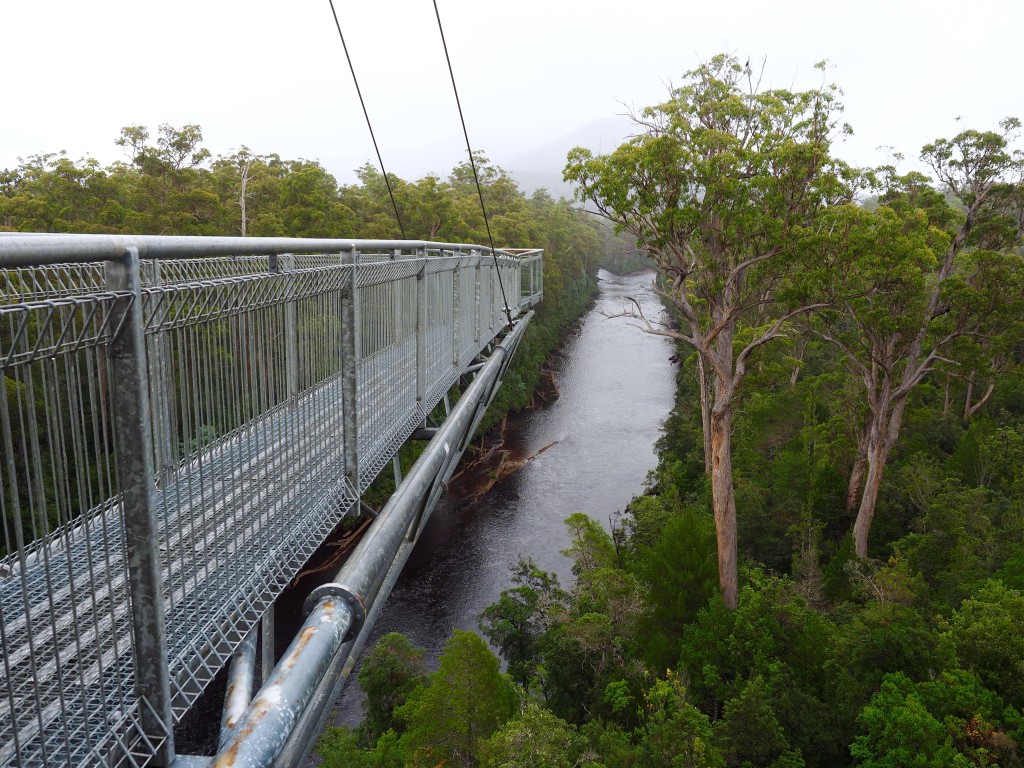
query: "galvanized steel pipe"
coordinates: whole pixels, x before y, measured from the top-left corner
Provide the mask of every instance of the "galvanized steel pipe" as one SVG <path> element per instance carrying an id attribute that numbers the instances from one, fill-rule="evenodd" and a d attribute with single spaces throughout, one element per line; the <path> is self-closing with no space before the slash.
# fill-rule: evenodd
<path id="1" fill-rule="evenodd" d="M 315 589 L 307 601 L 310 615 L 272 675 L 234 729 L 234 733 L 211 764 L 211 768 L 254 768 L 272 766 L 344 643 L 358 635 L 366 617 L 380 596 L 381 588 L 397 558 L 406 552 L 430 513 L 444 482 L 449 478 L 460 455 L 464 451 L 533 314 L 532 310 L 514 325 L 512 330 L 498 345 L 406 477 L 337 574 L 334 582 Z"/>
<path id="2" fill-rule="evenodd" d="M 309 616 L 273 673 L 237 724 L 231 737 L 221 748 L 210 768 L 230 768 L 236 766 L 267 766 L 272 763 L 304 709 L 310 694 L 316 687 L 326 670 L 333 655 L 342 643 L 351 624 L 352 615 L 344 601 L 328 597 L 320 602 Z"/>
<path id="3" fill-rule="evenodd" d="M 141 259 L 173 259 L 217 256 L 327 253 L 392 250 L 405 251 L 453 251 L 464 255 L 474 251 L 491 253 L 491 249 L 484 246 L 423 241 L 302 238 L 255 238 L 191 236 L 115 235 L 84 235 L 0 233 L 0 267 L 35 266 L 45 264 L 85 262 L 120 259 L 128 248 L 136 248 Z M 496 254 L 514 256 L 499 249 Z"/>
<path id="4" fill-rule="evenodd" d="M 246 637 L 232 658 L 223 708 L 219 746 L 226 746 L 234 731 L 235 726 L 244 714 L 251 701 L 254 687 L 257 632 L 254 628 Z"/>

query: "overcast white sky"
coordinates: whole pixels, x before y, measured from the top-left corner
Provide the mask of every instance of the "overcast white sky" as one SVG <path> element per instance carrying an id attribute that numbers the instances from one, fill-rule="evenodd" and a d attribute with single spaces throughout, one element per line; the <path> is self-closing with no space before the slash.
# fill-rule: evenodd
<path id="1" fill-rule="evenodd" d="M 846 118 L 856 133 L 838 152 L 859 165 L 883 162 L 878 145 L 891 145 L 913 158 L 923 143 L 965 127 L 991 128 L 1004 115 L 1024 116 L 1021 69 L 1024 4 L 1018 0 L 846 0 L 702 0 L 589 0 L 438 0 L 472 142 L 498 164 L 514 168 L 516 159 L 594 120 L 663 100 L 666 83 L 719 51 L 733 52 L 756 63 L 767 57 L 767 80 L 774 86 L 805 88 L 821 83 L 812 65 L 825 57 L 832 63 L 831 78 L 845 90 Z M 351 171 L 374 155 L 326 0 L 0 0 L 0 49 L 4 72 L 0 94 L 0 168 L 16 165 L 18 157 L 64 149 L 74 158 L 89 154 L 105 164 L 121 156 L 114 143 L 122 126 L 198 123 L 204 131 L 204 145 L 216 155 L 244 144 L 257 152 L 319 160 L 344 183 L 354 180 Z M 433 170 L 443 175 L 465 155 L 431 0 L 335 0 L 388 171 L 411 179 Z"/>

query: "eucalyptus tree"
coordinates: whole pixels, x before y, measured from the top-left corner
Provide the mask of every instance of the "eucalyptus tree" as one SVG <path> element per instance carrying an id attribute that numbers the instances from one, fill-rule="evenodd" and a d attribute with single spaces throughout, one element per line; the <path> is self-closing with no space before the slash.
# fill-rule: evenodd
<path id="1" fill-rule="evenodd" d="M 18 168 L 5 170 L 0 176 L 0 228 L 25 231 L 78 232 L 107 229 L 117 217 L 112 215 L 106 201 L 117 194 L 116 184 L 94 158 L 83 158 L 73 162 L 64 151 L 31 156 L 20 160 Z"/>
<path id="2" fill-rule="evenodd" d="M 785 334 L 788 321 L 816 308 L 817 301 L 794 302 L 785 287 L 798 268 L 800 238 L 822 209 L 849 198 L 852 174 L 829 154 L 835 136 L 850 129 L 838 121 L 842 110 L 837 87 L 828 85 L 802 92 L 762 89 L 759 79 L 733 56 L 720 55 L 689 73 L 665 103 L 645 109 L 636 120 L 642 132 L 609 155 L 596 156 L 582 147 L 571 151 L 564 178 L 577 184 L 579 199 L 592 202 L 599 212 L 638 240 L 665 279 L 664 293 L 683 317 L 681 330 L 647 329 L 689 343 L 697 352 L 707 464 L 710 470 L 718 549 L 719 582 L 726 605 L 735 609 L 737 602 L 737 526 L 730 444 L 734 406 L 751 357 L 760 347 Z"/>
<path id="3" fill-rule="evenodd" d="M 123 189 L 122 204 L 125 210 L 121 227 L 125 231 L 173 235 L 207 235 L 220 234 L 219 212 L 221 201 L 212 189 L 207 162 L 211 156 L 209 151 L 201 146 L 203 135 L 199 125 L 188 124 L 179 129 L 167 124 L 160 124 L 155 144 L 150 143 L 150 131 L 143 126 L 125 126 L 115 144 L 124 149 L 131 162 L 111 167 L 111 172 Z"/>
<path id="4" fill-rule="evenodd" d="M 885 465 L 897 441 L 910 394 L 933 370 L 967 367 L 966 377 L 974 375 L 987 357 L 998 361 L 1019 338 L 1024 302 L 1024 263 L 1017 252 L 1024 223 L 1024 188 L 1021 184 L 1024 159 L 1008 145 L 1020 123 L 1012 119 L 1004 121 L 1000 133 L 968 130 L 925 146 L 921 154 L 943 189 L 962 202 L 963 210 L 952 208 L 928 178 L 917 172 L 900 176 L 888 171 L 885 177 L 886 189 L 875 212 L 849 206 L 831 211 L 818 253 L 832 255 L 817 262 L 822 280 L 835 286 L 833 305 L 810 320 L 809 328 L 841 350 L 866 393 L 867 412 L 849 485 L 848 506 L 858 508 L 853 533 L 857 556 L 867 558 L 869 532 L 874 518 Z M 807 295 L 820 295 L 820 284 Z"/>
<path id="5" fill-rule="evenodd" d="M 277 220 L 274 216 L 279 203 L 280 193 L 280 183 L 285 171 L 282 161 L 277 154 L 265 155 L 255 154 L 244 144 L 229 155 L 220 155 L 212 163 L 213 186 L 223 202 L 222 216 L 225 230 L 244 237 L 252 235 L 276 235 Z M 238 207 L 237 225 L 233 226 L 229 214 L 232 203 Z M 266 219 L 269 215 L 272 219 L 269 233 Z"/>

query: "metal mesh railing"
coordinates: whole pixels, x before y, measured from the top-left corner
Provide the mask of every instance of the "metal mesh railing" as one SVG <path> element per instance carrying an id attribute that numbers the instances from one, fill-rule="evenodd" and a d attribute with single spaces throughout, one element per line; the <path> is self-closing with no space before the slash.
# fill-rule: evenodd
<path id="1" fill-rule="evenodd" d="M 11 237 L 0 238 L 0 361 L 4 375 L 0 398 L 0 504 L 4 516 L 0 571 L 0 766 L 142 765 L 170 745 L 170 732 L 278 595 L 431 409 L 505 322 L 491 253 L 477 246 L 409 243 L 187 238 Z M 497 255 L 508 295 L 526 307 L 540 296 L 533 277 L 540 255 Z M 147 618 L 145 557 L 148 551 L 156 564 L 152 595 L 160 616 Z M 148 519 L 153 535 L 138 539 Z"/>

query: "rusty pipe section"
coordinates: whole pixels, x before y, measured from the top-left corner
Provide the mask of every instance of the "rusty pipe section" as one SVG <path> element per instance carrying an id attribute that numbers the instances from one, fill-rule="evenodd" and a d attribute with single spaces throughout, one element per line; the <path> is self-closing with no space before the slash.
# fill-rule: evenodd
<path id="1" fill-rule="evenodd" d="M 329 597 L 319 602 L 310 614 L 270 677 L 235 726 L 228 740 L 222 745 L 210 768 L 232 768 L 236 766 L 269 766 L 280 751 L 292 729 L 299 719 L 311 694 L 323 676 L 335 651 L 342 644 L 352 620 L 352 614 L 344 602 Z"/>
<path id="2" fill-rule="evenodd" d="M 337 664 L 341 646 L 358 635 L 396 558 L 416 539 L 495 392 L 532 316 L 532 310 L 519 320 L 497 346 L 429 444 L 337 574 L 333 582 L 314 589 L 307 601 L 308 618 L 271 676 L 235 726 L 230 739 L 223 743 L 210 768 L 261 768 L 273 765 L 332 663 Z"/>
<path id="3" fill-rule="evenodd" d="M 223 708 L 219 743 L 221 747 L 226 746 L 231 737 L 238 722 L 243 716 L 251 701 L 254 688 L 255 666 L 257 639 L 257 631 L 253 630 L 246 637 L 232 658 Z"/>

